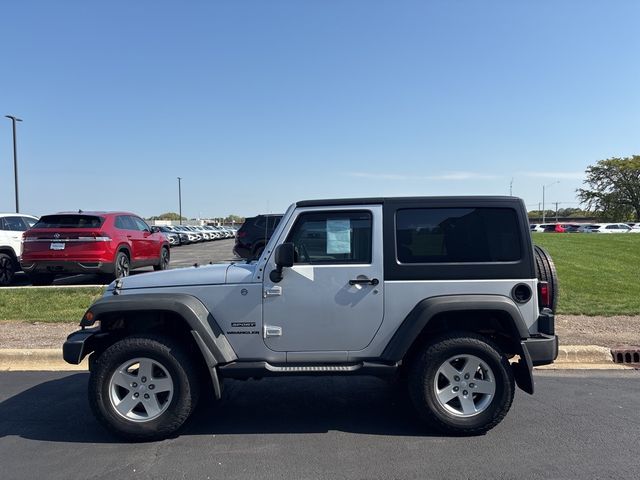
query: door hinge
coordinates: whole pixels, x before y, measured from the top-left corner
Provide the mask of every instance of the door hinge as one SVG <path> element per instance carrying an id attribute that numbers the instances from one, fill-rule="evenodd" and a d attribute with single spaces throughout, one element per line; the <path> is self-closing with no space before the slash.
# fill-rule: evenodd
<path id="1" fill-rule="evenodd" d="M 263 294 L 263 298 L 265 298 L 275 296 L 281 296 L 282 294 L 282 287 L 280 286 L 274 286 L 272 287 L 264 290 Z"/>
<path id="2" fill-rule="evenodd" d="M 282 336 L 282 327 L 278 326 L 273 326 L 265 325 L 264 328 L 264 338 Z"/>

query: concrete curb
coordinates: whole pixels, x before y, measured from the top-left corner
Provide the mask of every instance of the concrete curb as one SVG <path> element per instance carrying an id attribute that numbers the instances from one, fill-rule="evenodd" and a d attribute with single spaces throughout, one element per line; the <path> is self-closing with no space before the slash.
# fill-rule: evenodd
<path id="1" fill-rule="evenodd" d="M 88 370 L 88 363 L 86 358 L 80 365 L 72 365 L 65 362 L 62 357 L 62 349 L 0 349 L 0 371 L 33 371 L 37 370 L 44 371 L 77 371 Z"/>
<path id="2" fill-rule="evenodd" d="M 613 359 L 610 350 L 610 348 L 592 345 L 568 345 L 566 346 L 560 346 L 558 356 L 555 363 L 613 363 Z"/>
<path id="3" fill-rule="evenodd" d="M 71 365 L 62 360 L 62 349 L 0 349 L 0 371 L 33 371 L 37 370 L 52 371 L 84 371 L 88 370 L 87 358 L 79 365 Z M 554 364 L 535 368 L 546 369 L 611 369 L 632 368 L 628 366 L 614 363 L 609 348 L 592 345 L 585 346 L 560 346 L 558 358 Z"/>

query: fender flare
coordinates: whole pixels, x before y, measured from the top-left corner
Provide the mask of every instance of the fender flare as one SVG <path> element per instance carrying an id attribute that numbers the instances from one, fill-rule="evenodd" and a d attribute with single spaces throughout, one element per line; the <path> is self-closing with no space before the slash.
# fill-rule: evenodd
<path id="1" fill-rule="evenodd" d="M 220 398 L 221 388 L 216 369 L 218 364 L 228 363 L 237 360 L 237 356 L 214 317 L 202 303 L 199 299 L 191 295 L 178 293 L 146 293 L 140 294 L 115 295 L 110 297 L 103 297 L 95 302 L 87 311 L 81 322 L 82 327 L 88 326 L 110 314 L 130 312 L 171 312 L 181 317 L 189 326 L 193 337 L 206 363 L 211 376 L 216 397 Z M 88 312 L 93 313 L 93 319 L 88 322 L 87 317 Z"/>
<path id="2" fill-rule="evenodd" d="M 383 351 L 382 357 L 387 361 L 392 362 L 401 361 L 432 319 L 441 313 L 471 311 L 490 311 L 501 312 L 510 323 L 513 332 L 507 332 L 512 336 L 514 348 L 520 357 L 520 362 L 514 366 L 514 372 L 518 386 L 528 393 L 533 393 L 532 362 L 527 350 L 523 345 L 522 340 L 529 337 L 528 329 L 520 311 L 514 302 L 508 297 L 500 295 L 446 295 L 427 298 L 419 301 L 405 318 Z"/>

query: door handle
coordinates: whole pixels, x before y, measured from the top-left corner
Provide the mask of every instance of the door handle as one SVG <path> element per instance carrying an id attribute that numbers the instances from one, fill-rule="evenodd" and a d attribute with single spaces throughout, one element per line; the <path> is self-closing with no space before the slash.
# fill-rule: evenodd
<path id="1" fill-rule="evenodd" d="M 374 279 L 355 279 L 349 280 L 349 285 L 353 286 L 354 285 L 358 285 L 367 284 L 371 285 L 376 286 L 379 284 L 379 280 L 376 278 L 372 278 Z"/>

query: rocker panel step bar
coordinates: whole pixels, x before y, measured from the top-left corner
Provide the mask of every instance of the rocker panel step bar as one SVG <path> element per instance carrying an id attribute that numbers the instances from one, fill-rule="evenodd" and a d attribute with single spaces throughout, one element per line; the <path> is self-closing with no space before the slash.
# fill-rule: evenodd
<path id="1" fill-rule="evenodd" d="M 392 375 L 398 369 L 399 363 L 388 364 L 384 363 L 366 362 L 343 364 L 272 364 L 262 361 L 257 362 L 234 362 L 224 365 L 219 365 L 218 370 L 223 377 L 243 379 L 250 378 L 259 378 L 269 376 L 304 375 L 361 375 L 384 376 Z"/>

